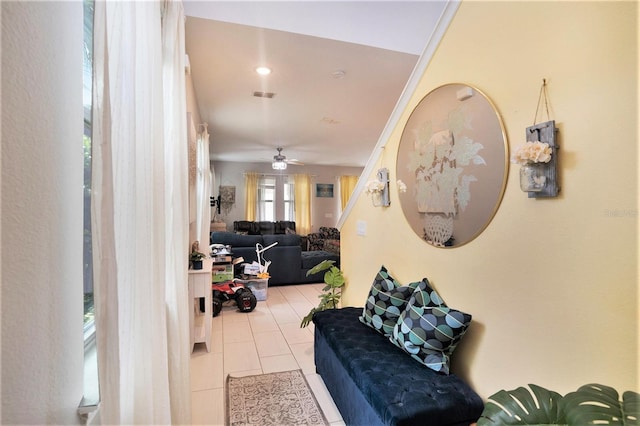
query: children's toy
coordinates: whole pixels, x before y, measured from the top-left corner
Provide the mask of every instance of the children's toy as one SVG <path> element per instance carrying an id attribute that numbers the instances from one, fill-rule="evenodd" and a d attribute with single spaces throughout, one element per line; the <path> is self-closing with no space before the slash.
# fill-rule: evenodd
<path id="1" fill-rule="evenodd" d="M 233 300 L 241 312 L 250 312 L 254 310 L 257 304 L 257 300 L 256 297 L 251 290 L 243 284 L 232 281 L 227 281 L 222 283 L 214 283 L 212 286 L 213 290 L 212 299 L 213 317 L 217 316 L 221 311 L 223 303 Z"/>

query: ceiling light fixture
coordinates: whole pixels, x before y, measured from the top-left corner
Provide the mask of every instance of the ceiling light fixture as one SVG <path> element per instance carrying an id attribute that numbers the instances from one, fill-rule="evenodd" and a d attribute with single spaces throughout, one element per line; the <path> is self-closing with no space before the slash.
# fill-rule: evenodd
<path id="1" fill-rule="evenodd" d="M 279 147 L 277 148 L 278 154 L 273 157 L 274 161 L 272 163 L 272 168 L 275 170 L 284 170 L 287 168 L 286 157 L 281 153 L 283 148 Z"/>
<path id="2" fill-rule="evenodd" d="M 273 71 L 269 68 L 264 66 L 260 66 L 255 69 L 255 71 L 259 74 L 264 76 L 268 75 Z"/>
<path id="3" fill-rule="evenodd" d="M 272 168 L 275 170 L 285 170 L 287 167 L 287 163 L 283 161 L 274 161 L 272 164 Z"/>

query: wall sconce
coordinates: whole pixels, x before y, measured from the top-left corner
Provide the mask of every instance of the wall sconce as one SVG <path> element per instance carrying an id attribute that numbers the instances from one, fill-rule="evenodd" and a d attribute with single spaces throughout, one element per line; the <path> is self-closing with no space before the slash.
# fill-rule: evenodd
<path id="1" fill-rule="evenodd" d="M 557 197 L 559 190 L 557 175 L 558 155 L 558 146 L 556 140 L 556 129 L 554 120 L 542 123 L 526 128 L 526 143 L 517 148 L 512 158 L 512 162 L 521 165 L 520 174 L 520 186 L 522 191 L 527 192 L 529 198 L 542 198 Z"/>
<path id="2" fill-rule="evenodd" d="M 216 197 L 211 196 L 210 199 L 210 207 L 215 207 L 216 209 L 217 214 L 220 214 L 221 210 L 221 204 L 220 195 L 219 195 Z"/>
<path id="3" fill-rule="evenodd" d="M 386 207 L 390 205 L 389 190 L 389 170 L 386 168 L 380 168 L 377 173 L 377 179 L 371 180 L 366 184 L 366 192 L 372 196 L 373 205 L 377 207 L 382 206 Z"/>
<path id="4" fill-rule="evenodd" d="M 215 207 L 218 215 L 220 215 L 222 210 L 224 211 L 225 215 L 227 215 L 235 203 L 235 186 L 224 186 L 220 185 L 219 188 L 219 195 L 216 197 L 210 196 L 210 206 Z"/>

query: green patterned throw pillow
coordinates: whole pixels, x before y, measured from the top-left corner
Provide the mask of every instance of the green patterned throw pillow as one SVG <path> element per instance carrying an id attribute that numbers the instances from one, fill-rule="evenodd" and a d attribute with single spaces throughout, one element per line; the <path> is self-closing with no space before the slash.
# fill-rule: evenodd
<path id="1" fill-rule="evenodd" d="M 390 337 L 390 341 L 402 349 L 419 362 L 434 370 L 449 375 L 450 361 L 450 356 L 465 333 L 472 319 L 472 315 L 447 307 L 446 305 L 436 306 L 429 305 L 432 297 L 429 293 L 417 288 L 411 297 L 404 312 L 399 317 Z"/>
<path id="2" fill-rule="evenodd" d="M 443 303 L 439 296 L 430 286 L 426 279 L 403 286 L 382 266 L 376 276 L 373 282 L 360 318 L 360 321 L 386 336 L 390 337 L 401 313 L 405 311 L 408 300 L 414 292 L 416 288 L 422 289 L 432 306 L 437 306 Z"/>

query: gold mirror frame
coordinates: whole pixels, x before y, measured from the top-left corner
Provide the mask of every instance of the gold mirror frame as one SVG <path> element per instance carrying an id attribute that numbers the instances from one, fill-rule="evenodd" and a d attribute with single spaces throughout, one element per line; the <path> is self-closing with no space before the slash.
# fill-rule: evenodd
<path id="1" fill-rule="evenodd" d="M 406 124 L 399 143 L 395 175 L 407 185 L 407 191 L 399 193 L 400 203 L 406 219 L 416 234 L 433 246 L 447 248 L 460 247 L 472 241 L 486 229 L 497 211 L 504 195 L 509 168 L 509 153 L 505 129 L 496 108 L 486 95 L 475 87 L 459 83 L 444 84 L 430 92 L 415 107 Z"/>

